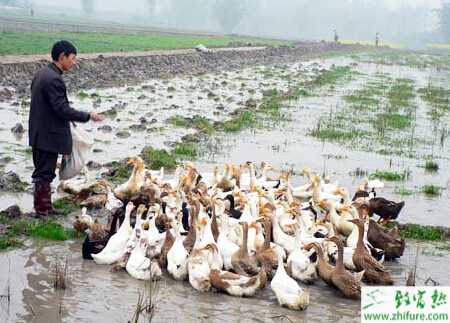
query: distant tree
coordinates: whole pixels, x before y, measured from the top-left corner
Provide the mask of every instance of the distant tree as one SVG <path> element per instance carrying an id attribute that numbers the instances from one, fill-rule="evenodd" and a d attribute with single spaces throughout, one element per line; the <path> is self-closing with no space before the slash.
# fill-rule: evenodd
<path id="1" fill-rule="evenodd" d="M 221 26 L 223 31 L 227 33 L 232 33 L 237 25 L 239 24 L 242 18 L 245 11 L 245 1 L 241 0 L 216 0 L 214 11 L 217 18 Z"/>
<path id="2" fill-rule="evenodd" d="M 82 0 L 82 8 L 86 16 L 92 16 L 92 15 L 94 11 L 94 0 Z"/>
<path id="3" fill-rule="evenodd" d="M 439 13 L 440 29 L 441 35 L 443 36 L 445 41 L 450 42 L 450 2 L 447 1 L 442 3 L 442 6 Z"/>

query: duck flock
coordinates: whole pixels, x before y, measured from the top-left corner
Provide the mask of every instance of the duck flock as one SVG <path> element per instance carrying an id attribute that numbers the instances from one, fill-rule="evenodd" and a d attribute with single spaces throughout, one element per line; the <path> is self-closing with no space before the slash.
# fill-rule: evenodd
<path id="1" fill-rule="evenodd" d="M 64 191 L 83 196 L 84 205 L 105 208 L 110 212 L 110 221 L 105 225 L 93 220 L 84 207 L 75 217 L 74 228 L 89 233 L 83 244 L 83 256 L 99 265 L 111 265 L 113 270 L 126 270 L 134 279 L 151 280 L 160 278 L 165 270 L 175 280 L 187 280 L 194 289 L 201 292 L 217 291 L 240 297 L 251 297 L 269 284 L 280 305 L 295 310 L 305 310 L 309 303 L 309 290 L 305 287 L 321 279 L 332 288 L 338 289 L 343 297 L 359 299 L 363 283 L 386 285 L 394 284 L 391 274 L 383 265 L 383 261 L 398 258 L 403 254 L 405 243 L 399 236 L 397 228 L 387 230 L 380 222 L 388 222 L 396 218 L 404 205 L 376 196 L 375 189 L 383 186 L 383 182 L 364 180 L 351 199 L 347 189 L 304 168 L 300 174 L 307 180 L 300 186 L 292 186 L 290 172 L 277 172 L 265 161 L 258 168 L 251 161 L 241 165 L 225 164 L 223 171 L 216 167 L 212 173 L 200 173 L 192 163 L 180 165 L 169 179 L 162 170 L 147 170 L 141 157 L 133 157 L 127 162 L 134 167 L 130 178 L 124 183 L 115 187 L 104 180 L 81 184 L 79 179 L 61 182 Z M 105 194 L 94 194 L 94 187 L 105 187 Z M 375 214 L 380 217 L 378 223 L 370 218 Z"/>

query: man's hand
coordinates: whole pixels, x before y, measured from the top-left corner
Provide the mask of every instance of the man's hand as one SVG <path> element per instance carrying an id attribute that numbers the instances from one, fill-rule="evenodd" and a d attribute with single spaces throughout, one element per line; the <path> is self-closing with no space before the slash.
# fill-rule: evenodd
<path id="1" fill-rule="evenodd" d="M 94 121 L 95 122 L 99 122 L 103 121 L 105 117 L 102 115 L 95 112 L 91 112 L 90 115 L 90 120 Z"/>

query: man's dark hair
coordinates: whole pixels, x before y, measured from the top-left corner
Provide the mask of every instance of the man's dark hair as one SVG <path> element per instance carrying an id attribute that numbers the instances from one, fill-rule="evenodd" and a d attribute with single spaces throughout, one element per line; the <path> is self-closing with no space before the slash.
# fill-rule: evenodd
<path id="1" fill-rule="evenodd" d="M 64 53 L 65 56 L 68 56 L 70 54 L 77 54 L 77 51 L 74 45 L 68 41 L 64 40 L 63 40 L 56 42 L 53 46 L 51 53 L 52 59 L 57 62 L 61 53 Z"/>

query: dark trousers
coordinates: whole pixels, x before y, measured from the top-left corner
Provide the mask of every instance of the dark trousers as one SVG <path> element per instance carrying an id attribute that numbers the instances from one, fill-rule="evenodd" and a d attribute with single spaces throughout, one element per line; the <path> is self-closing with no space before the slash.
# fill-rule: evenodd
<path id="1" fill-rule="evenodd" d="M 44 181 L 50 183 L 51 183 L 56 176 L 55 172 L 57 163 L 58 155 L 57 153 L 50 152 L 38 149 L 33 146 L 32 151 L 33 161 L 35 170 L 34 170 L 32 175 L 33 183 Z"/>

